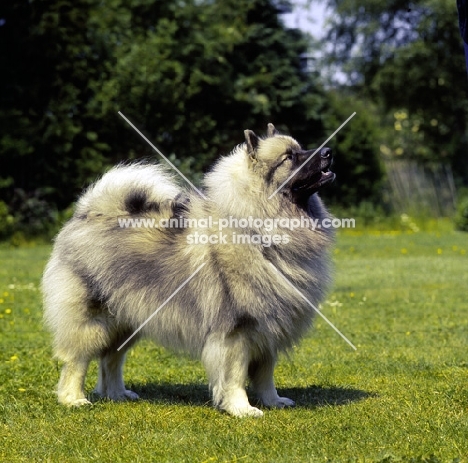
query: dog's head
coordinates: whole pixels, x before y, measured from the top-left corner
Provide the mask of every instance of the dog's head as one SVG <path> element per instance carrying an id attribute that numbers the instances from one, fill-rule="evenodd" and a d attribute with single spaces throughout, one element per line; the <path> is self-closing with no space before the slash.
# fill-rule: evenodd
<path id="1" fill-rule="evenodd" d="M 335 174 L 329 170 L 332 163 L 332 152 L 330 148 L 324 147 L 320 149 L 303 150 L 297 141 L 291 137 L 279 134 L 272 124 L 268 124 L 267 138 L 261 139 L 251 130 L 245 130 L 245 135 L 248 154 L 252 164 L 252 168 L 262 173 L 270 190 L 290 197 L 292 201 L 298 204 L 305 204 L 308 198 L 324 186 L 332 182 L 335 178 Z"/>

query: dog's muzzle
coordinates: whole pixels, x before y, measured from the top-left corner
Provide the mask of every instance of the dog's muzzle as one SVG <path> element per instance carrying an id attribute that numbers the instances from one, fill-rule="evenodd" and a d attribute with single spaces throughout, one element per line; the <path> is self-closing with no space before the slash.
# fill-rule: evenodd
<path id="1" fill-rule="evenodd" d="M 330 169 L 333 159 L 331 148 L 325 147 L 318 152 L 314 150 L 303 151 L 299 156 L 297 168 L 307 161 L 307 162 L 296 175 L 292 185 L 292 189 L 293 193 L 299 196 L 310 196 L 327 184 L 332 182 L 335 178 L 335 174 Z"/>

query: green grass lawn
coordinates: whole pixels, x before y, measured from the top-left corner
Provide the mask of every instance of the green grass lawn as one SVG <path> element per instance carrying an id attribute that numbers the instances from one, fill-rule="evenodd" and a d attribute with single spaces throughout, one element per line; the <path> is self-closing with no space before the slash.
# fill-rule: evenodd
<path id="1" fill-rule="evenodd" d="M 42 328 L 39 280 L 51 247 L 0 248 L 0 461 L 103 462 L 221 462 L 386 461 L 468 461 L 468 234 L 456 233 L 440 226 L 437 230 L 413 233 L 389 232 L 344 232 L 339 235 L 335 253 L 336 283 L 323 308 L 324 313 L 358 348 L 354 352 L 322 319 L 318 319 L 311 334 L 278 365 L 276 379 L 279 392 L 297 401 L 297 408 L 285 410 L 267 410 L 263 419 L 236 419 L 211 408 L 204 372 L 199 362 L 175 355 L 149 342 L 142 342 L 129 354 L 125 372 L 127 384 L 141 395 L 142 400 L 132 403 L 113 403 L 95 398 L 91 408 L 68 409 L 58 405 L 54 393 L 60 366 L 51 358 L 50 337 Z M 96 366 L 93 362 L 87 382 L 87 390 L 91 392 L 96 378 Z"/>

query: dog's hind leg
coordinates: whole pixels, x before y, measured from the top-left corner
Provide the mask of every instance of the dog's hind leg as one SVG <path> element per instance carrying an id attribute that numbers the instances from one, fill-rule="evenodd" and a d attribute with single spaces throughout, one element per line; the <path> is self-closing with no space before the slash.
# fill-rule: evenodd
<path id="1" fill-rule="evenodd" d="M 123 377 L 123 366 L 125 359 L 126 352 L 130 346 L 126 345 L 119 350 L 114 346 L 106 350 L 100 357 L 98 379 L 98 383 L 94 391 L 103 397 L 109 398 L 113 400 L 136 400 L 140 397 L 134 392 L 125 388 Z"/>
<path id="2" fill-rule="evenodd" d="M 52 259 L 49 263 L 44 275 L 43 284 L 45 311 L 45 321 L 53 333 L 55 357 L 64 362 L 57 390 L 58 401 L 63 404 L 73 406 L 85 405 L 91 403 L 85 398 L 84 386 L 87 369 L 90 361 L 109 344 L 109 334 L 106 325 L 94 309 L 96 304 L 89 300 L 88 289 L 83 279 L 66 266 L 56 259 Z"/>
<path id="3" fill-rule="evenodd" d="M 273 377 L 274 367 L 277 359 L 270 354 L 272 353 L 266 353 L 259 359 L 255 360 L 250 363 L 248 372 L 251 380 L 251 385 L 256 395 L 266 407 L 277 408 L 291 407 L 295 405 L 294 401 L 288 398 L 279 396 L 274 385 Z"/>
<path id="4" fill-rule="evenodd" d="M 263 415 L 263 412 L 257 408 L 251 406 L 248 400 L 245 388 L 251 352 L 249 346 L 248 341 L 239 333 L 235 333 L 230 335 L 219 335 L 213 334 L 209 336 L 202 351 L 202 360 L 207 372 L 215 406 L 217 406 L 234 416 L 241 417 L 259 417 Z"/>
<path id="5" fill-rule="evenodd" d="M 64 362 L 57 390 L 58 398 L 59 402 L 66 405 L 77 406 L 88 404 L 90 403 L 85 396 L 84 388 L 85 378 L 90 361 L 96 356 L 98 352 L 102 351 L 109 342 L 109 334 L 107 329 L 98 321 L 92 319 L 75 324 L 73 331 L 61 332 L 55 339 L 56 356 Z"/>
<path id="6" fill-rule="evenodd" d="M 103 328 L 102 324 L 94 320 L 87 320 L 75 324 L 72 330 L 63 331 L 56 333 L 55 342 L 55 346 L 56 356 L 64 362 L 57 390 L 58 398 L 59 402 L 66 405 L 77 406 L 91 403 L 85 398 L 84 386 L 87 369 L 90 362 L 103 347 L 107 343 L 108 335 L 107 330 Z"/>

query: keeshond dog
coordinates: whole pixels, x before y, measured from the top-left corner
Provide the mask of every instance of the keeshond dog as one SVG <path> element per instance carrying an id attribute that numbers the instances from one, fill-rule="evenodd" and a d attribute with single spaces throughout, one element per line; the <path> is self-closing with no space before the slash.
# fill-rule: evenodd
<path id="1" fill-rule="evenodd" d="M 86 190 L 77 203 L 75 213 L 58 235 L 43 277 L 45 321 L 53 334 L 55 356 L 64 363 L 58 386 L 58 401 L 63 404 L 77 406 L 91 403 L 85 397 L 84 384 L 89 363 L 94 358 L 100 359 L 96 394 L 115 400 L 138 399 L 138 394 L 125 388 L 122 372 L 126 351 L 140 338 L 148 337 L 168 348 L 200 357 L 206 369 L 214 405 L 234 416 L 261 416 L 263 412 L 249 403 L 245 385 L 249 379 L 252 394 L 266 407 L 287 407 L 295 405 L 292 400 L 278 395 L 273 379 L 273 371 L 279 354 L 294 345 L 308 330 L 315 312 L 310 304 L 317 306 L 323 299 L 330 282 L 329 250 L 333 240 L 332 229 L 308 225 L 304 217 L 320 221 L 329 216 L 316 192 L 335 178 L 329 168 L 332 161 L 331 149 L 323 148 L 309 160 L 313 150 L 304 150 L 294 138 L 279 134 L 270 123 L 266 137 L 259 137 L 249 130 L 245 130 L 245 142 L 236 147 L 228 156 L 221 158 L 204 178 L 203 195 L 181 189 L 162 166 L 140 163 L 116 166 Z M 132 219 L 141 225 L 141 218 L 157 223 L 176 222 L 177 226 L 121 226 Z M 281 224 L 300 217 L 303 226 L 284 228 Z M 220 233 L 217 223 L 228 223 Z M 183 226 L 185 218 L 191 227 Z"/>

